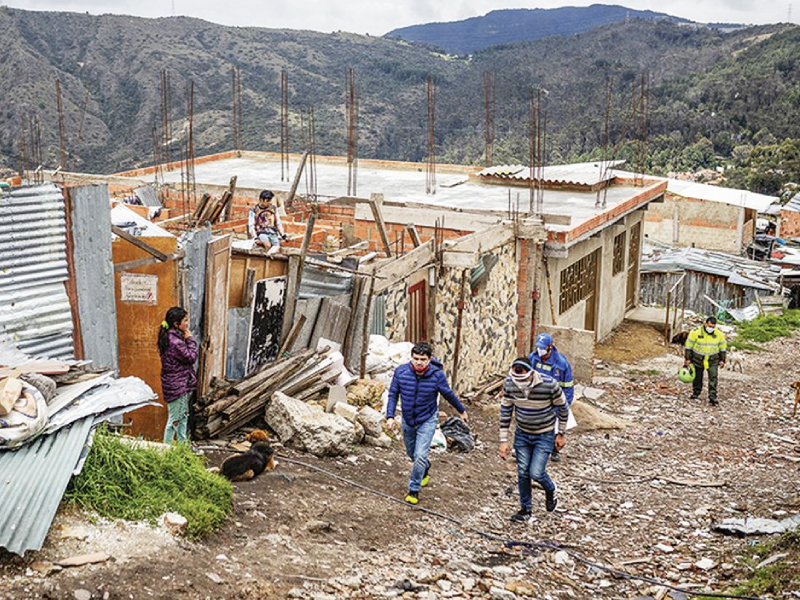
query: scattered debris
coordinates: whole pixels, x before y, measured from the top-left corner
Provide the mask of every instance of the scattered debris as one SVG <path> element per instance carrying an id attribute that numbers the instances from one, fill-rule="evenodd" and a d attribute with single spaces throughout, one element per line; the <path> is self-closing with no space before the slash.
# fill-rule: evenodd
<path id="1" fill-rule="evenodd" d="M 719 523 L 712 526 L 713 531 L 740 536 L 771 534 L 778 534 L 796 530 L 800 525 L 800 515 L 796 515 L 779 520 L 760 518 L 750 518 L 740 519 L 736 518 L 726 519 Z"/>
<path id="2" fill-rule="evenodd" d="M 95 564 L 108 561 L 111 557 L 105 552 L 95 552 L 97 553 L 86 554 L 74 556 L 66 559 L 56 561 L 55 564 L 61 567 L 77 567 L 89 564 Z"/>

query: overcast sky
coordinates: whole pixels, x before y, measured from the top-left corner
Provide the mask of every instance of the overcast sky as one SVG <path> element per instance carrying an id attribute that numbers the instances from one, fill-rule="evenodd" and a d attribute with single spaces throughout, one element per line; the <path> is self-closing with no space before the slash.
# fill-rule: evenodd
<path id="1" fill-rule="evenodd" d="M 191 16 L 226 25 L 300 29 L 308 29 L 326 32 L 340 30 L 381 36 L 394 28 L 435 21 L 454 21 L 485 14 L 493 9 L 512 8 L 552 8 L 568 5 L 588 5 L 599 1 L 516 0 L 188 0 L 0 0 L 0 4 L 30 10 L 75 11 L 96 14 L 110 13 L 154 17 L 181 15 Z M 661 0 L 637 0 L 619 1 L 607 0 L 606 4 L 619 4 L 632 8 L 659 11 L 701 22 L 730 22 L 759 24 L 791 21 L 797 23 L 800 16 L 800 1 L 790 9 L 790 1 L 762 0 L 674 0 L 668 3 Z"/>

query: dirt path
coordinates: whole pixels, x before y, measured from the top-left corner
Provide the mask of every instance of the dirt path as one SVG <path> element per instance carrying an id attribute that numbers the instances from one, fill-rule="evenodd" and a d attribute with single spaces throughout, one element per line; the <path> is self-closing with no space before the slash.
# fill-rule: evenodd
<path id="1" fill-rule="evenodd" d="M 423 490 L 420 505 L 461 519 L 467 528 L 352 487 L 320 473 L 281 460 L 276 470 L 254 481 L 236 484 L 235 511 L 225 528 L 201 544 L 170 538 L 164 531 L 126 525 L 81 522 L 94 533 L 81 540 L 61 537 L 78 519 L 54 527 L 43 551 L 34 558 L 0 558 L 0 598 L 128 599 L 149 598 L 439 598 L 592 597 L 629 598 L 657 596 L 658 587 L 615 577 L 559 552 L 510 547 L 475 534 L 470 528 L 525 542 L 556 542 L 592 561 L 694 589 L 722 590 L 747 573 L 736 557 L 750 542 L 710 532 L 710 524 L 731 516 L 781 517 L 799 512 L 800 418 L 790 419 L 793 396 L 787 385 L 798 377 L 799 337 L 768 343 L 769 352 L 745 355 L 743 373 L 722 371 L 719 408 L 688 400 L 689 391 L 673 377 L 682 359 L 672 353 L 617 365 L 607 360 L 598 380 L 606 393 L 597 402 L 632 422 L 625 431 L 570 432 L 563 461 L 548 468 L 559 486 L 560 504 L 554 515 L 544 513 L 542 492 L 534 496 L 534 521 L 528 525 L 512 525 L 507 518 L 518 508 L 513 465 L 501 463 L 496 454 L 497 406 L 471 406 L 471 417 L 481 443 L 472 454 L 435 454 L 431 486 Z M 351 457 L 322 460 L 285 450 L 287 455 L 399 498 L 404 493 L 409 466 L 398 444 L 389 449 L 361 448 Z M 107 563 L 61 571 L 45 577 L 31 569 L 31 562 L 102 550 L 115 557 Z"/>

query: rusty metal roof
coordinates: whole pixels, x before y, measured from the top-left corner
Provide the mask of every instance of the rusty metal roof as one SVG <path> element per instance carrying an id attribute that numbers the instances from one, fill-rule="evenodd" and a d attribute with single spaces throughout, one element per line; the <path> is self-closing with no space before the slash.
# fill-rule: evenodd
<path id="1" fill-rule="evenodd" d="M 72 358 L 74 352 L 72 334 L 73 326 L 70 306 L 64 284 L 68 277 L 66 246 L 66 226 L 64 200 L 60 187 L 52 184 L 19 188 L 0 196 L 0 335 L 4 334 L 29 356 L 62 359 Z"/>

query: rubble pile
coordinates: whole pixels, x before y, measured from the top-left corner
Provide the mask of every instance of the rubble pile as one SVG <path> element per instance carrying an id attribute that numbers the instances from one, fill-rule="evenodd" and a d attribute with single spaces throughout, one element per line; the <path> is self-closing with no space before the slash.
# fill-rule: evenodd
<path id="1" fill-rule="evenodd" d="M 196 416 L 195 429 L 196 436 L 201 439 L 220 436 L 231 433 L 263 414 L 274 393 L 280 392 L 297 400 L 310 402 L 319 399 L 322 393 L 339 378 L 343 370 L 341 354 L 332 352 L 327 347 L 317 351 L 305 350 L 267 364 L 251 375 L 234 383 L 215 381 L 210 392 L 196 401 L 194 411 Z"/>

